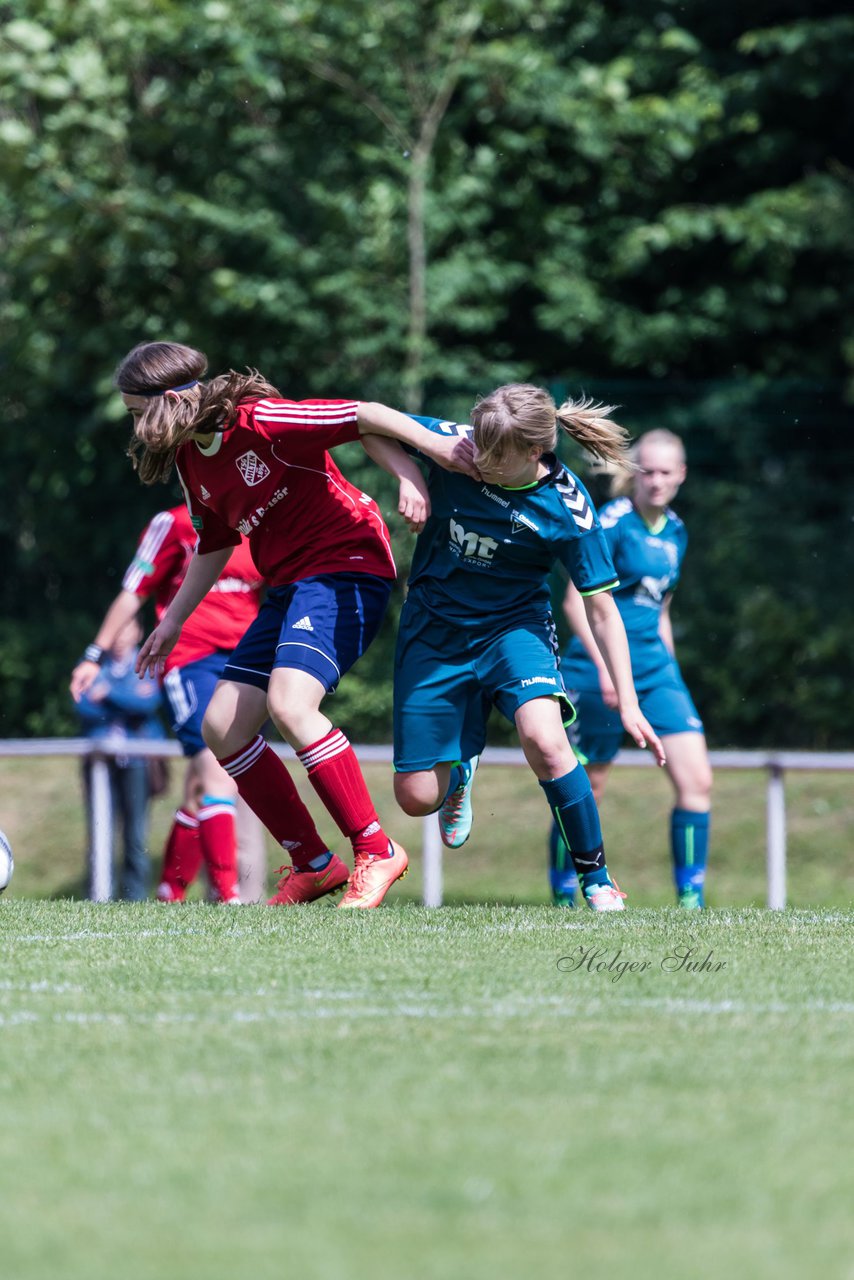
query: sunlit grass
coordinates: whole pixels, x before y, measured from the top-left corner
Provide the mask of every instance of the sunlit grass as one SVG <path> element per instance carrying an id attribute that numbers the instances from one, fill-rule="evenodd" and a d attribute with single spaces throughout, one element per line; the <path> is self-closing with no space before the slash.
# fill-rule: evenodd
<path id="1" fill-rule="evenodd" d="M 338 913 L 322 904 L 300 910 L 48 902 L 0 901 L 0 1217 L 4 1274 L 17 1280 L 155 1280 L 230 1280 L 234 1277 L 510 1280 L 520 1275 L 779 1280 L 848 1275 L 851 1174 L 850 1050 L 854 1007 L 847 956 L 854 913 L 724 911 L 689 916 L 672 909 L 600 917 L 537 906 L 466 906 L 433 911 L 404 903 L 367 913 Z"/>

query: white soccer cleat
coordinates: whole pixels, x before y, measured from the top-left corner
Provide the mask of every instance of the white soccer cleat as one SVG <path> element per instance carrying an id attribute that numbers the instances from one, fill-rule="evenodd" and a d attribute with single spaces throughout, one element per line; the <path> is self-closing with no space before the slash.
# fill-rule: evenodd
<path id="1" fill-rule="evenodd" d="M 621 911 L 625 910 L 624 899 L 628 896 L 620 890 L 615 884 L 596 884 L 584 890 L 584 897 L 590 909 L 596 912 L 602 912 Z"/>

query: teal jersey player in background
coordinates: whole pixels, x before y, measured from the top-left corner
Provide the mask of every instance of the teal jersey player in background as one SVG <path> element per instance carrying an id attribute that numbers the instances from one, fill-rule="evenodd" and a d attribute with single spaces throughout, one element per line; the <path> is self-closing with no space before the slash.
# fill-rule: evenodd
<path id="1" fill-rule="evenodd" d="M 412 817 L 440 810 L 441 837 L 450 848 L 465 842 L 472 825 L 471 796 L 473 778 L 486 737 L 486 721 L 493 705 L 516 726 L 524 752 L 571 853 L 589 906 L 596 911 L 623 910 L 622 895 L 612 882 L 606 865 L 597 807 L 587 777 L 578 765 L 564 727 L 573 714 L 562 681 L 548 586 L 549 571 L 560 560 L 577 588 L 618 694 L 621 724 L 639 746 L 649 745 L 663 764 L 661 744 L 640 711 L 631 677 L 626 635 L 611 594 L 617 579 L 601 526 L 583 485 L 554 456 L 558 424 L 600 457 L 616 463 L 625 457 L 625 434 L 608 416 L 610 409 L 584 401 L 556 406 L 547 392 L 521 383 L 500 388 L 474 406 L 471 427 L 428 417 L 415 419 L 434 433 L 469 438 L 480 480 L 428 467 L 431 514 L 417 542 L 397 640 L 394 688 L 395 795 L 399 804 Z"/>
<path id="2" fill-rule="evenodd" d="M 675 802 L 670 822 L 670 847 L 677 898 L 681 906 L 694 909 L 703 907 L 712 778 L 703 725 L 683 679 L 675 655 L 669 607 L 687 545 L 686 527 L 669 506 L 685 478 L 685 452 L 679 436 L 659 430 L 643 434 L 630 451 L 638 469 L 628 480 L 630 491 L 602 507 L 600 519 L 621 583 L 613 594 L 628 636 L 633 678 L 642 711 L 664 743 Z M 597 801 L 601 801 L 610 767 L 624 736 L 614 686 L 586 619 L 583 603 L 570 583 L 565 600 L 565 611 L 575 635 L 566 651 L 562 670 L 579 715 L 571 731 L 576 749 L 587 770 Z M 550 877 L 554 899 L 559 902 L 572 894 L 571 871 L 557 828 L 553 828 L 550 844 Z"/>

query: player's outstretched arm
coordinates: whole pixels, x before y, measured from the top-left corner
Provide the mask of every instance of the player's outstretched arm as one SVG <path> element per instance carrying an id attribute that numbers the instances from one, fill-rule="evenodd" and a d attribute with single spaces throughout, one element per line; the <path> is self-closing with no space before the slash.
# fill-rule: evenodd
<path id="1" fill-rule="evenodd" d="M 606 663 L 599 649 L 588 619 L 584 600 L 575 586 L 570 580 L 563 602 L 563 612 L 573 632 L 581 642 L 588 656 L 596 668 L 601 694 L 606 706 L 613 708 L 618 707 L 618 696 Z"/>
<path id="2" fill-rule="evenodd" d="M 111 649 L 120 631 L 137 616 L 143 602 L 142 598 L 122 588 L 110 605 L 99 628 L 94 640 L 87 650 L 94 655 L 95 651 L 100 650 L 97 656 L 88 657 L 85 655 L 75 667 L 71 675 L 70 690 L 74 702 L 79 702 L 81 698 L 93 685 L 100 671 L 100 656 Z"/>
<path id="3" fill-rule="evenodd" d="M 423 528 L 430 511 L 430 501 L 428 487 L 418 464 L 403 449 L 397 442 L 389 438 L 371 434 L 362 434 L 362 445 L 369 457 L 380 467 L 399 481 L 399 492 L 398 511 L 411 531 L 417 533 Z"/>
<path id="4" fill-rule="evenodd" d="M 230 546 L 203 554 L 196 552 L 193 556 L 181 585 L 160 622 L 141 647 L 135 669 L 139 675 L 162 675 L 165 661 L 178 639 L 184 623 L 211 588 L 225 568 L 234 548 Z"/>
<path id="5" fill-rule="evenodd" d="M 617 703 L 621 719 L 625 729 L 639 747 L 651 749 L 658 764 L 662 766 L 666 759 L 664 749 L 659 739 L 640 710 L 632 676 L 629 650 L 624 625 L 610 591 L 604 591 L 592 596 L 584 597 L 584 604 L 591 630 L 607 666 L 617 694 Z"/>
<path id="6" fill-rule="evenodd" d="M 479 473 L 474 465 L 470 446 L 460 437 L 438 435 L 405 415 L 385 405 L 375 402 L 359 402 L 357 416 L 357 424 L 361 434 L 372 434 L 390 437 L 411 446 L 447 470 L 463 473 L 475 479 L 481 479 Z"/>

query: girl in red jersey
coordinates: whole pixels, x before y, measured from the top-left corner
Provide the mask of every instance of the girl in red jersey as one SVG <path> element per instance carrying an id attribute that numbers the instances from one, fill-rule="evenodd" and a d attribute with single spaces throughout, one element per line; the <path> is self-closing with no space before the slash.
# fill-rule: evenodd
<path id="1" fill-rule="evenodd" d="M 201 733 L 202 717 L 228 657 L 258 612 L 263 583 L 244 538 L 231 554 L 226 566 L 192 617 L 164 665 L 164 688 L 172 714 L 174 731 L 188 760 L 182 804 L 177 811 L 167 840 L 157 898 L 162 901 L 181 902 L 204 861 L 213 895 L 216 901 L 239 902 L 235 815 L 236 787 L 205 744 Z M 101 660 L 124 625 L 138 614 L 145 600 L 153 597 L 158 621 L 177 591 L 192 557 L 197 538 L 185 506 L 157 513 L 141 533 L 135 555 L 124 576 L 121 590 L 109 607 L 97 635 L 72 673 L 71 694 L 78 702 L 98 676 Z"/>
<path id="2" fill-rule="evenodd" d="M 422 526 L 430 504 L 420 469 L 392 439 L 404 440 L 449 469 L 473 470 L 457 440 L 441 438 L 385 405 L 344 400 L 289 401 L 257 373 L 230 373 L 203 382 L 208 363 L 203 353 L 182 344 L 159 342 L 138 345 L 121 361 L 114 379 L 135 422 L 130 453 L 144 484 L 166 479 L 176 464 L 199 541 L 182 586 L 140 652 L 138 671 L 161 670 L 185 622 L 222 570 L 241 534 L 247 535 L 256 565 L 271 586 L 263 607 L 227 663 L 204 717 L 204 738 L 249 805 L 292 858 L 271 903 L 287 905 L 312 901 L 349 884 L 340 907 L 374 908 L 407 869 L 407 853 L 382 830 L 351 744 L 319 708 L 325 697 L 368 646 L 379 628 L 396 574 L 388 533 L 376 503 L 341 476 L 327 449 L 361 437 L 371 457 L 400 480 L 399 510 L 414 529 Z M 321 800 L 354 849 L 355 868 L 351 879 L 345 864 L 324 844 L 286 768 L 259 732 L 268 715 L 295 750 Z"/>

